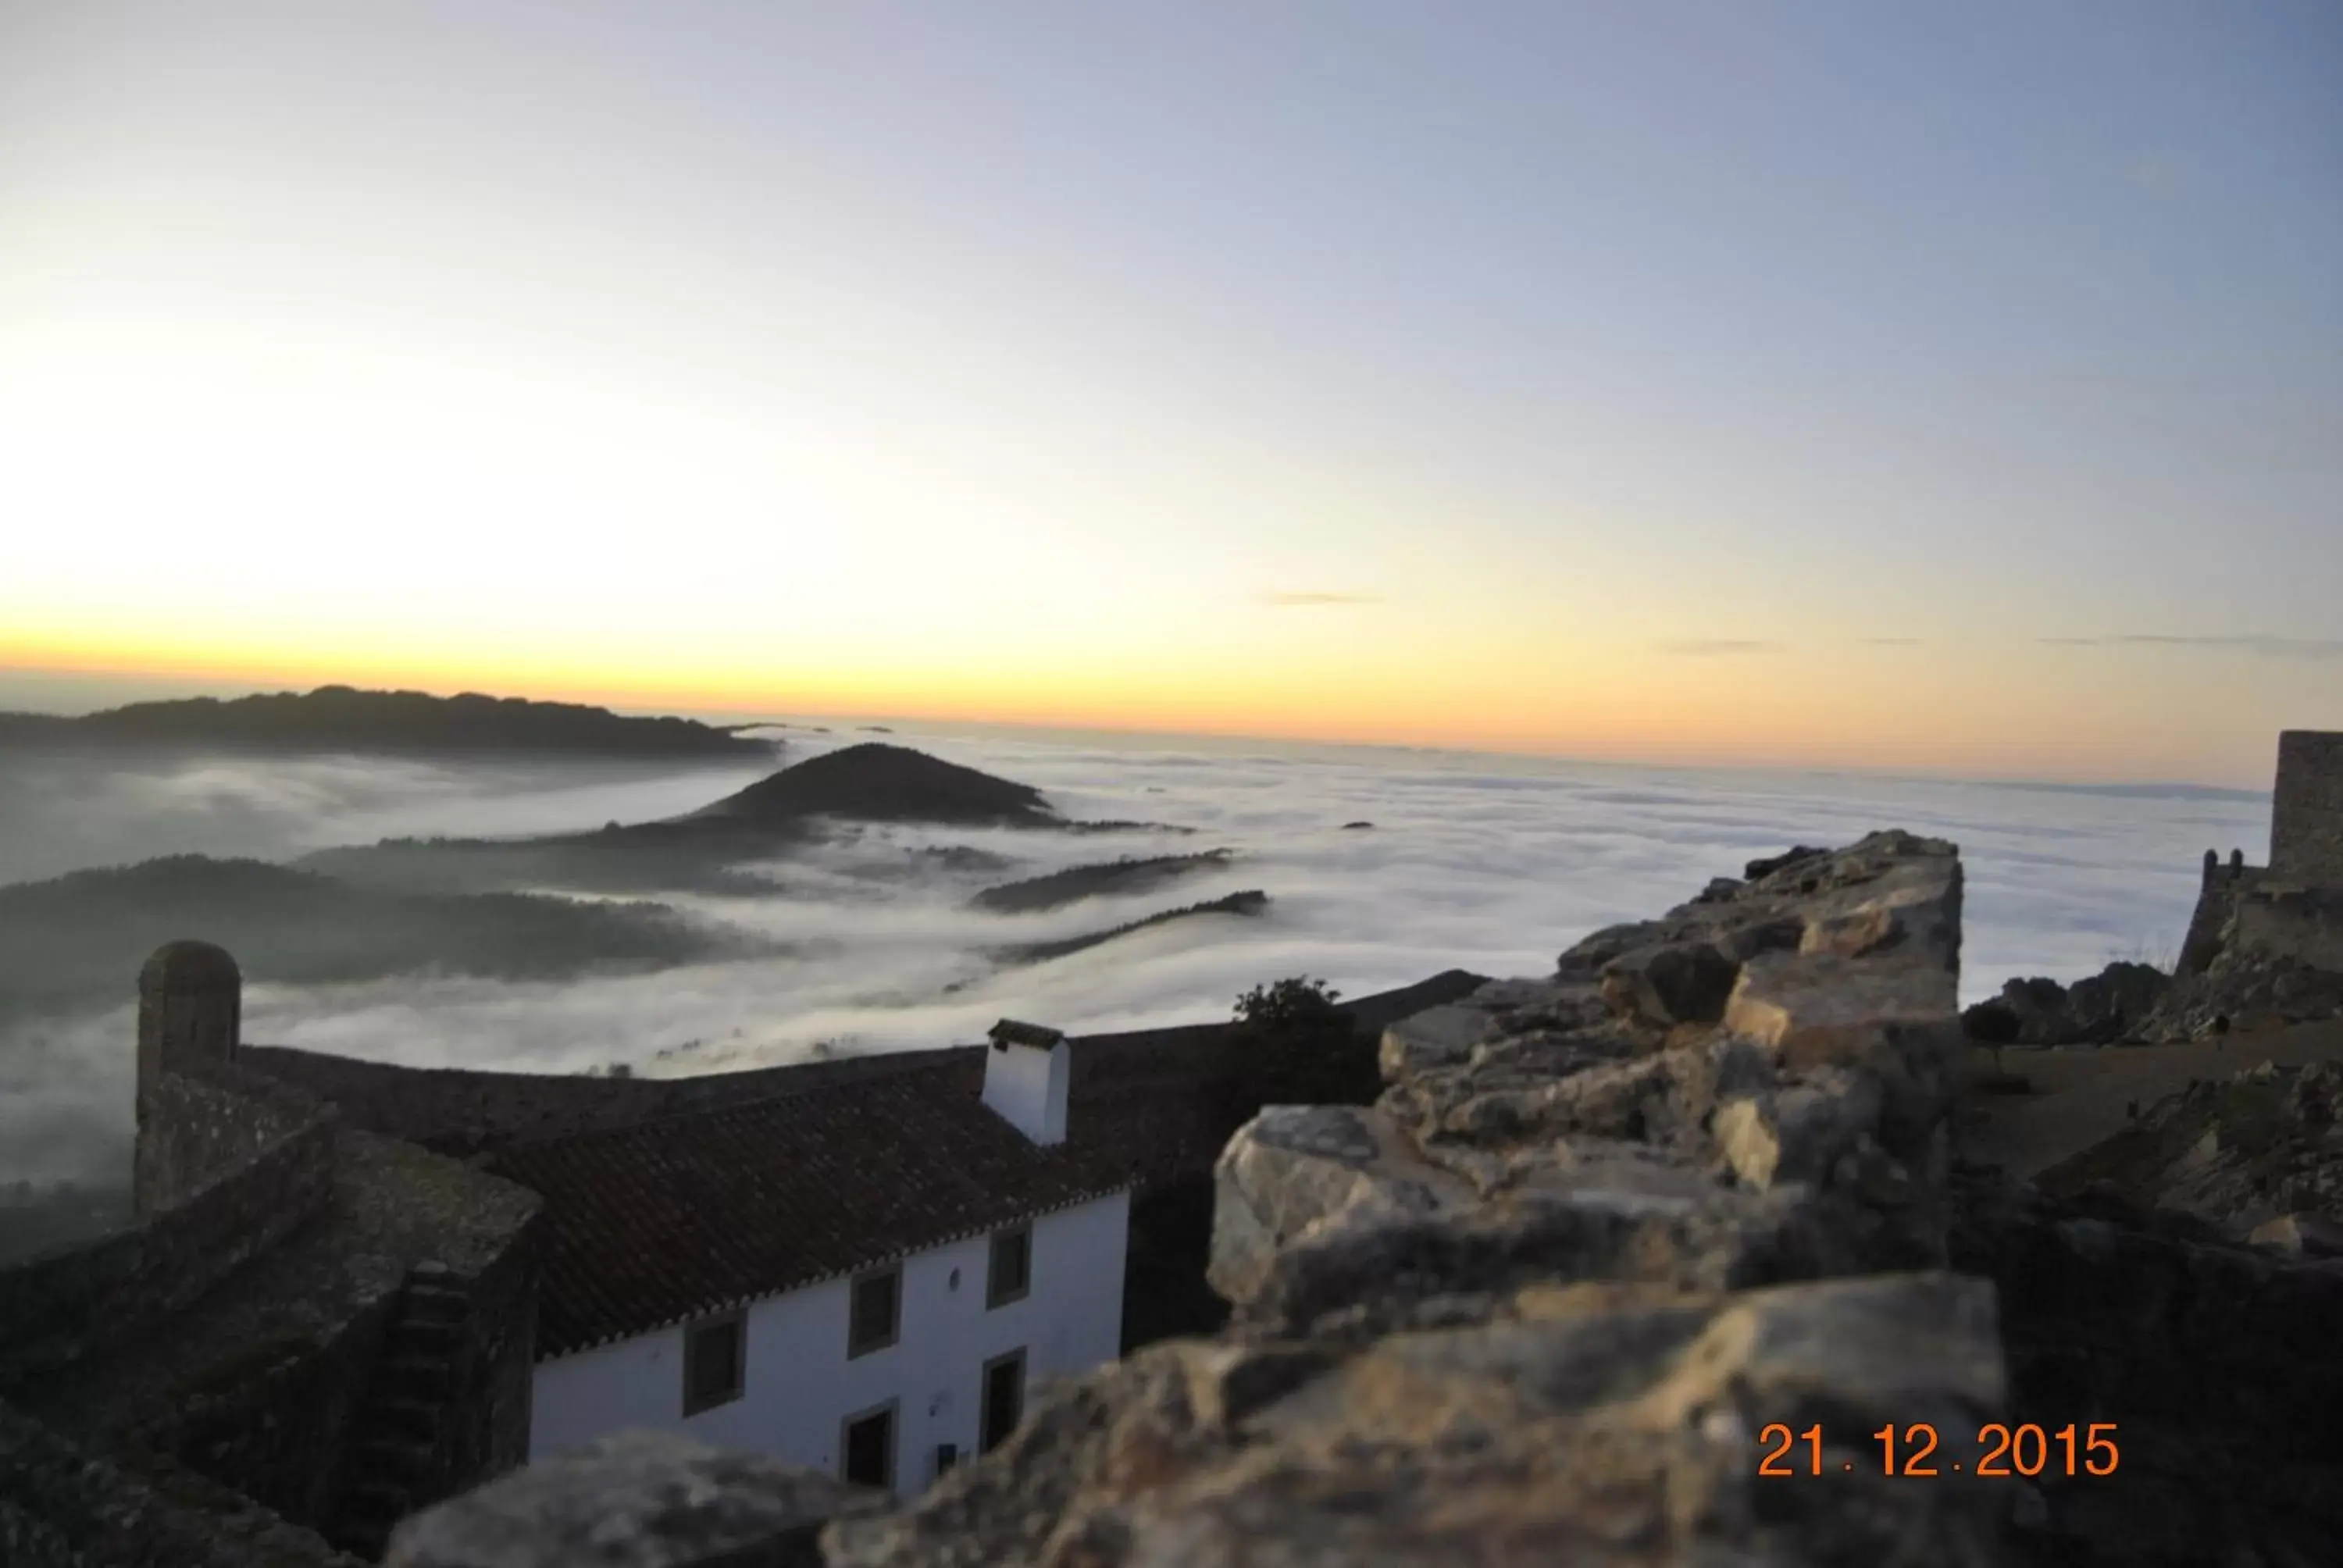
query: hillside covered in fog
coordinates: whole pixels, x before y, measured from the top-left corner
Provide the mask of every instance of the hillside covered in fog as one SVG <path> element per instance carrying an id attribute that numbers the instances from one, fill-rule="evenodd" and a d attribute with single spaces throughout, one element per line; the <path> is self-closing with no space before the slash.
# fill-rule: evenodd
<path id="1" fill-rule="evenodd" d="M 592 972 L 634 972 L 768 950 L 770 945 L 654 902 L 608 903 L 520 893 L 456 895 L 387 892 L 359 888 L 323 875 L 251 860 L 219 860 L 190 854 L 0 889 L 0 1020 L 128 1001 L 139 966 L 153 949 L 195 931 L 235 952 L 248 979 L 260 983 L 325 984 L 418 972 L 509 980 L 555 980 Z"/>
<path id="2" fill-rule="evenodd" d="M 40 1037 L 55 1059 L 124 1050 L 136 969 L 155 941 L 190 935 L 224 941 L 253 977 L 251 1038 L 383 1059 L 560 1071 L 620 1060 L 696 1069 L 971 1038 L 1002 1013 L 1098 1030 L 1218 1014 L 1246 986 L 1302 971 L 1365 992 L 1463 961 L 1481 972 L 1534 972 L 1550 932 L 1594 930 L 1751 856 L 1901 822 L 1960 841 L 1970 870 L 1976 973 L 2078 975 L 2187 920 L 2203 844 L 2248 841 L 2268 824 L 2267 794 L 2021 788 L 1827 775 L 1743 776 L 1455 755 L 904 728 L 888 744 L 792 724 L 793 763 L 117 751 L 53 752 L 0 745 L 0 892 L 15 1025 L 0 1025 L 0 1070 L 27 1070 Z"/>
<path id="3" fill-rule="evenodd" d="M 1038 789 L 898 745 L 864 741 L 800 761 L 692 811 L 638 823 L 609 822 L 591 830 L 518 838 L 408 838 L 315 852 L 302 865 L 370 886 L 406 890 L 470 891 L 552 886 L 613 894 L 666 890 L 747 897 L 774 891 L 771 879 L 743 873 L 740 867 L 791 855 L 810 844 L 853 837 L 864 827 L 886 825 L 1097 832 L 1128 829 L 1182 832 L 1166 825 L 1071 820 L 1056 812 Z M 1011 863 L 999 854 L 941 845 L 895 867 L 882 851 L 864 869 L 872 876 L 943 869 L 998 869 Z"/>
<path id="4" fill-rule="evenodd" d="M 1069 821 L 1035 788 L 897 745 L 866 741 L 803 761 L 683 813 L 580 831 L 494 837 L 407 837 L 314 851 L 287 862 L 184 852 L 0 887 L 0 1023 L 121 1005 L 145 954 L 162 943 L 192 934 L 229 948 L 256 984 L 311 987 L 397 979 L 544 981 L 661 970 L 694 964 L 806 954 L 836 947 L 827 932 L 796 940 L 775 929 L 777 910 L 890 902 L 908 914 L 930 895 L 983 912 L 960 945 L 984 969 L 1042 963 L 1183 915 L 1257 911 L 1260 893 L 1179 910 L 1114 910 L 1116 920 L 1041 930 L 998 917 L 1138 890 L 1177 871 L 1225 867 L 1227 854 L 1075 866 L 970 896 L 972 882 L 1020 865 L 1013 856 L 965 844 L 905 844 L 865 836 L 873 828 L 1046 830 L 1122 826 Z"/>

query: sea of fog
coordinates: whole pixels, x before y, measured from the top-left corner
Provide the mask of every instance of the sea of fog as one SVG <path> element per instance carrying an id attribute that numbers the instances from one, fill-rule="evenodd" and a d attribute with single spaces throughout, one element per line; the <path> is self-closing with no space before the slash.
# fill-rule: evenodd
<path id="1" fill-rule="evenodd" d="M 1223 1018 L 1243 989 L 1303 972 L 1360 995 L 1460 967 L 1493 975 L 1535 974 L 1590 929 L 1661 912 L 1753 857 L 1895 826 L 1957 841 L 1967 870 L 1964 1000 L 1988 995 L 2013 973 L 2074 979 L 2122 957 L 2169 963 L 2187 925 L 2206 848 L 2262 855 L 2269 827 L 2267 794 L 2185 786 L 2063 787 L 1815 771 L 1662 769 L 1431 750 L 1070 733 L 894 722 L 885 739 L 1041 788 L 1068 818 L 1142 819 L 1194 829 L 1090 835 L 889 827 L 771 864 L 769 897 L 669 897 L 665 901 L 791 942 L 794 956 L 538 985 L 423 976 L 318 989 L 253 984 L 245 1001 L 246 1039 L 407 1063 L 570 1072 L 619 1062 L 655 1074 L 785 1061 L 814 1050 L 881 1050 L 970 1040 L 1003 1014 L 1086 1032 Z M 518 835 L 658 818 L 700 807 L 779 766 L 624 767 L 281 759 L 204 759 L 60 773 L 0 764 L 0 883 L 182 851 L 287 859 L 314 849 L 399 836 Z M 16 1028 L 0 1050 L 0 1179 L 95 1179 L 116 1168 L 127 1120 L 133 976 L 118 1010 Z M 1227 868 L 1139 893 L 1016 917 L 970 910 L 975 887 L 1089 861 L 1223 847 L 1235 852 Z M 983 950 L 1096 930 L 1158 910 L 1252 887 L 1272 895 L 1264 914 L 1179 920 L 1041 965 L 1001 970 Z M 987 876 L 906 875 L 903 848 L 970 844 L 1012 858 L 1013 868 Z M 876 736 L 834 720 L 827 733 L 789 728 L 788 762 Z"/>

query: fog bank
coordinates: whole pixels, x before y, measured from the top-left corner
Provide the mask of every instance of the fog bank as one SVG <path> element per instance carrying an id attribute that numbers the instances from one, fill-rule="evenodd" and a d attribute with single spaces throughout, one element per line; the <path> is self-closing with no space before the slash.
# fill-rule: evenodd
<path id="1" fill-rule="evenodd" d="M 253 985 L 246 1005 L 248 1040 L 421 1064 L 570 1072 L 621 1061 L 642 1072 L 681 1072 L 794 1060 L 813 1050 L 881 1050 L 971 1040 L 1004 1013 L 1084 1032 L 1226 1018 L 1237 994 L 1261 980 L 1306 971 L 1358 995 L 1458 967 L 1496 975 L 1537 972 L 1589 929 L 1657 913 L 1755 856 L 1896 826 L 1958 841 L 1968 875 L 1963 994 L 1973 1000 L 2017 973 L 2074 979 L 2121 956 L 2169 961 L 2186 925 L 2206 847 L 2261 856 L 2269 822 L 2267 795 L 2195 789 L 2049 787 L 1797 772 L 1662 769 L 1425 751 L 1060 736 L 896 723 L 894 740 L 1041 789 L 1067 818 L 1155 820 L 1197 831 L 1082 834 L 876 825 L 751 866 L 750 893 L 661 892 L 662 901 L 789 946 L 785 955 L 546 983 L 420 975 L 334 986 Z M 15 879 L 183 850 L 280 858 L 385 837 L 566 831 L 681 813 L 742 787 L 762 769 L 462 766 L 339 759 L 184 760 L 145 771 L 14 758 L 0 765 L 0 877 Z M 88 1179 L 116 1168 L 128 1127 L 133 972 L 112 1012 L 26 1025 L 0 1039 L 0 1178 Z M 1178 880 L 1015 914 L 974 906 L 982 888 L 1125 856 L 1181 855 L 1222 846 L 1231 858 Z M 1185 919 L 1044 963 L 1005 966 L 986 956 L 1005 947 L 1062 940 L 1250 887 L 1271 895 L 1262 914 Z M 842 723 L 830 737 L 791 730 L 793 760 L 858 738 Z M 985 857 L 923 854 L 958 846 Z"/>

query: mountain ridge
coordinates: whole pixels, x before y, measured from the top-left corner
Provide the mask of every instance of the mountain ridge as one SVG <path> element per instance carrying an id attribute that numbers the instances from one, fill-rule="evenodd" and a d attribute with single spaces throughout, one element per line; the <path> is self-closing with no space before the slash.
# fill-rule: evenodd
<path id="1" fill-rule="evenodd" d="M 755 726 L 721 727 L 672 716 L 630 718 L 598 706 L 462 692 L 447 698 L 413 690 L 366 689 L 329 684 L 305 692 L 283 691 L 225 699 L 206 696 L 136 703 L 77 716 L 0 711 L 0 739 L 63 745 L 178 747 L 277 751 L 343 751 L 438 754 L 529 753 L 622 759 L 777 757 L 783 743 L 739 733 Z"/>
<path id="2" fill-rule="evenodd" d="M 883 742 L 861 742 L 798 762 L 677 820 L 789 821 L 815 815 L 836 815 L 865 820 L 929 821 L 966 825 L 1064 826 L 1064 820 L 1038 789 L 905 747 Z"/>

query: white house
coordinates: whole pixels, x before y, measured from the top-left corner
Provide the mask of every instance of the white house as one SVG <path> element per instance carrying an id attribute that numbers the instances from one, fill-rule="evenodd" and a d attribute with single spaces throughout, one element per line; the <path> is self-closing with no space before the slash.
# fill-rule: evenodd
<path id="1" fill-rule="evenodd" d="M 532 1391 L 532 1460 L 627 1427 L 669 1427 L 911 1494 L 960 1458 L 992 1445 L 1016 1425 L 1035 1379 L 1082 1371 L 1119 1354 L 1132 1158 L 1122 1141 L 1068 1127 L 1070 1046 L 1056 1031 L 1005 1020 L 993 1030 L 980 1086 L 961 1063 L 946 1061 L 608 1130 L 513 1145 L 492 1168 L 545 1195 L 550 1234 Z"/>

